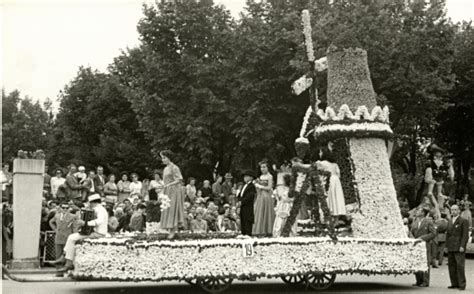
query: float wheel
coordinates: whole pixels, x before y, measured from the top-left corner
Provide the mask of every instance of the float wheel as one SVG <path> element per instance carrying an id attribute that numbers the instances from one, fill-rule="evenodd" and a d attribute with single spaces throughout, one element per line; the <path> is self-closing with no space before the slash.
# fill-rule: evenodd
<path id="1" fill-rule="evenodd" d="M 210 277 L 208 278 L 200 279 L 197 284 L 204 290 L 208 293 L 220 293 L 228 289 L 232 283 L 232 279 L 230 278 L 222 278 Z"/>
<path id="2" fill-rule="evenodd" d="M 301 284 L 305 282 L 305 276 L 301 275 L 292 275 L 288 276 L 281 276 L 281 279 L 287 284 L 293 285 L 297 285 Z"/>
<path id="3" fill-rule="evenodd" d="M 335 274 L 329 274 L 323 273 L 321 274 L 308 274 L 306 277 L 306 281 L 308 286 L 315 290 L 323 290 L 327 289 L 333 285 L 335 280 L 336 276 Z"/>
<path id="4" fill-rule="evenodd" d="M 186 279 L 185 282 L 193 286 L 197 286 L 198 284 L 198 280 L 196 279 Z"/>

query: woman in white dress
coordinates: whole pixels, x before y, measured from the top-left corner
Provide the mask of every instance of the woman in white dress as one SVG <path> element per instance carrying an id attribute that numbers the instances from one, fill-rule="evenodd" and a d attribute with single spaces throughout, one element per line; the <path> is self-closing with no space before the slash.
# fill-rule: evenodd
<path id="1" fill-rule="evenodd" d="M 327 171 L 331 173 L 329 181 L 329 186 L 327 194 L 328 198 L 327 197 L 328 207 L 333 218 L 333 223 L 336 225 L 340 215 L 346 215 L 345 201 L 341 183 L 340 180 L 340 171 L 338 165 L 323 158 L 323 160 L 317 161 L 316 165 L 319 170 Z"/>
<path id="2" fill-rule="evenodd" d="M 294 199 L 288 196 L 291 178 L 290 174 L 284 173 L 279 173 L 278 177 L 282 176 L 281 183 L 277 185 L 276 189 L 274 191 L 274 195 L 277 199 L 277 204 L 275 208 L 276 215 L 274 224 L 273 229 L 273 237 L 280 237 L 287 220 L 290 214 Z M 296 236 L 297 222 L 293 224 L 289 237 Z"/>

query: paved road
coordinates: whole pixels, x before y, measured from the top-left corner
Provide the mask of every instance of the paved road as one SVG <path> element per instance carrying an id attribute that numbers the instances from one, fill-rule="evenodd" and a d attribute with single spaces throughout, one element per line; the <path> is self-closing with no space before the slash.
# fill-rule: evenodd
<path id="1" fill-rule="evenodd" d="M 2 289 L 4 294 L 61 294 L 65 293 L 96 294 L 128 294 L 135 293 L 146 294 L 151 293 L 155 294 L 160 293 L 205 293 L 184 283 L 163 282 L 159 283 L 107 282 L 70 282 L 22 283 L 10 281 L 3 281 Z M 410 275 L 398 276 L 374 276 L 346 275 L 337 277 L 334 285 L 325 292 L 376 293 L 385 292 L 402 293 L 461 293 L 457 290 L 448 290 L 449 280 L 447 265 L 437 269 L 432 269 L 431 282 L 431 288 L 420 288 L 411 286 L 414 281 L 414 276 Z M 234 282 L 230 288 L 224 293 L 228 294 L 235 293 L 309 293 L 303 288 L 288 286 L 278 279 L 263 279 L 256 282 Z M 474 257 L 471 256 L 466 262 L 466 270 L 468 285 L 465 293 L 474 293 Z"/>

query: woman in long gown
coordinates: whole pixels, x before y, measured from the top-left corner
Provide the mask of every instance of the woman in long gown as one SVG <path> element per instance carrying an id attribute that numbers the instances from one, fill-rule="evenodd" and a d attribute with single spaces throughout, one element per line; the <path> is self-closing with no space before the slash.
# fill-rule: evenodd
<path id="1" fill-rule="evenodd" d="M 316 161 L 316 165 L 318 169 L 330 172 L 331 173 L 328 191 L 328 196 L 327 201 L 330 212 L 333 217 L 333 223 L 336 225 L 340 215 L 346 215 L 345 201 L 341 183 L 340 180 L 340 171 L 338 166 L 336 163 L 326 160 Z"/>
<path id="2" fill-rule="evenodd" d="M 162 212 L 160 223 L 161 228 L 169 231 L 168 239 L 172 239 L 177 231 L 179 224 L 184 222 L 185 218 L 184 213 L 184 190 L 182 187 L 183 178 L 179 168 L 172 162 L 173 158 L 173 152 L 166 150 L 159 153 L 163 162 L 166 166 L 163 172 L 164 190 L 164 194 L 170 198 L 170 207 Z"/>
<path id="3" fill-rule="evenodd" d="M 269 165 L 267 161 L 263 161 L 259 163 L 261 172 L 262 174 L 257 181 L 255 185 L 257 192 L 254 209 L 254 216 L 255 221 L 252 230 L 252 235 L 257 236 L 270 236 L 272 235 L 275 217 L 274 202 L 272 197 L 273 185 L 273 177 L 269 171 Z"/>

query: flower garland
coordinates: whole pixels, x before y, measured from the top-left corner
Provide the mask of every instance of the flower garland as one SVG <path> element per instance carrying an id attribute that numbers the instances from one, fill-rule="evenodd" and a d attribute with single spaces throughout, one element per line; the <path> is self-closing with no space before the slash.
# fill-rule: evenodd
<path id="1" fill-rule="evenodd" d="M 393 239 L 395 240 L 341 238 L 335 243 L 329 238 L 315 238 L 295 237 L 290 238 L 234 239 L 172 242 L 164 241 L 129 245 L 125 242 L 119 243 L 110 242 L 109 238 L 87 240 L 76 246 L 75 269 L 72 276 L 78 280 L 153 281 L 202 279 L 208 277 L 224 277 L 238 279 L 265 277 L 270 278 L 288 275 L 319 273 L 384 274 L 407 274 L 427 270 L 425 242 L 412 239 Z M 243 257 L 242 250 L 243 244 L 252 244 L 255 254 L 251 257 Z"/>
<path id="2" fill-rule="evenodd" d="M 300 166 L 292 166 L 292 174 L 289 195 L 290 198 L 294 198 L 293 205 L 284 227 L 282 231 L 282 236 L 289 236 L 292 227 L 294 223 L 309 189 L 311 188 L 312 196 L 317 198 L 317 213 L 319 216 L 319 206 L 323 212 L 325 222 L 329 222 L 330 211 L 327 202 L 327 192 L 329 185 L 330 172 L 318 170 L 314 165 L 309 168 L 307 168 Z M 326 178 L 325 187 L 323 188 L 321 181 L 321 177 Z M 318 217 L 316 224 L 320 223 L 319 219 Z M 332 237 L 334 232 L 329 232 Z"/>
<path id="3" fill-rule="evenodd" d="M 302 126 L 299 134 L 299 138 L 297 140 L 305 137 L 305 135 L 307 128 L 309 120 L 310 117 L 312 112 L 313 112 L 313 108 L 310 106 L 309 106 L 306 112 L 304 117 Z"/>
<path id="4" fill-rule="evenodd" d="M 389 125 L 385 123 L 373 122 L 358 122 L 344 121 L 340 123 L 331 122 L 322 124 L 316 127 L 314 133 L 314 137 L 319 141 L 325 142 L 332 141 L 337 139 L 346 137 L 365 138 L 371 138 L 392 139 L 394 135 Z"/>
<path id="5" fill-rule="evenodd" d="M 344 195 L 346 205 L 348 204 L 355 203 L 360 204 L 360 198 L 357 187 L 357 183 L 354 176 L 354 172 L 355 168 L 351 156 L 348 139 L 346 138 L 343 138 L 333 141 L 333 153 L 336 164 L 339 166 L 340 172 L 340 180 L 342 187 Z"/>
<path id="6" fill-rule="evenodd" d="M 305 10 L 302 11 L 302 20 L 304 39 L 304 45 L 305 43 L 307 57 L 309 62 L 313 62 L 315 60 L 312 39 L 312 30 L 310 20 L 310 15 L 309 11 L 305 9 Z"/>
<path id="7" fill-rule="evenodd" d="M 338 114 L 336 114 L 333 108 L 328 106 L 325 111 L 318 109 L 317 114 L 323 121 L 332 120 L 337 121 L 349 119 L 355 121 L 360 120 L 373 121 L 377 121 L 385 123 L 389 123 L 389 109 L 386 105 L 383 109 L 379 106 L 375 106 L 370 113 L 366 106 L 359 106 L 355 112 L 352 112 L 347 104 L 343 104 L 340 108 Z"/>

